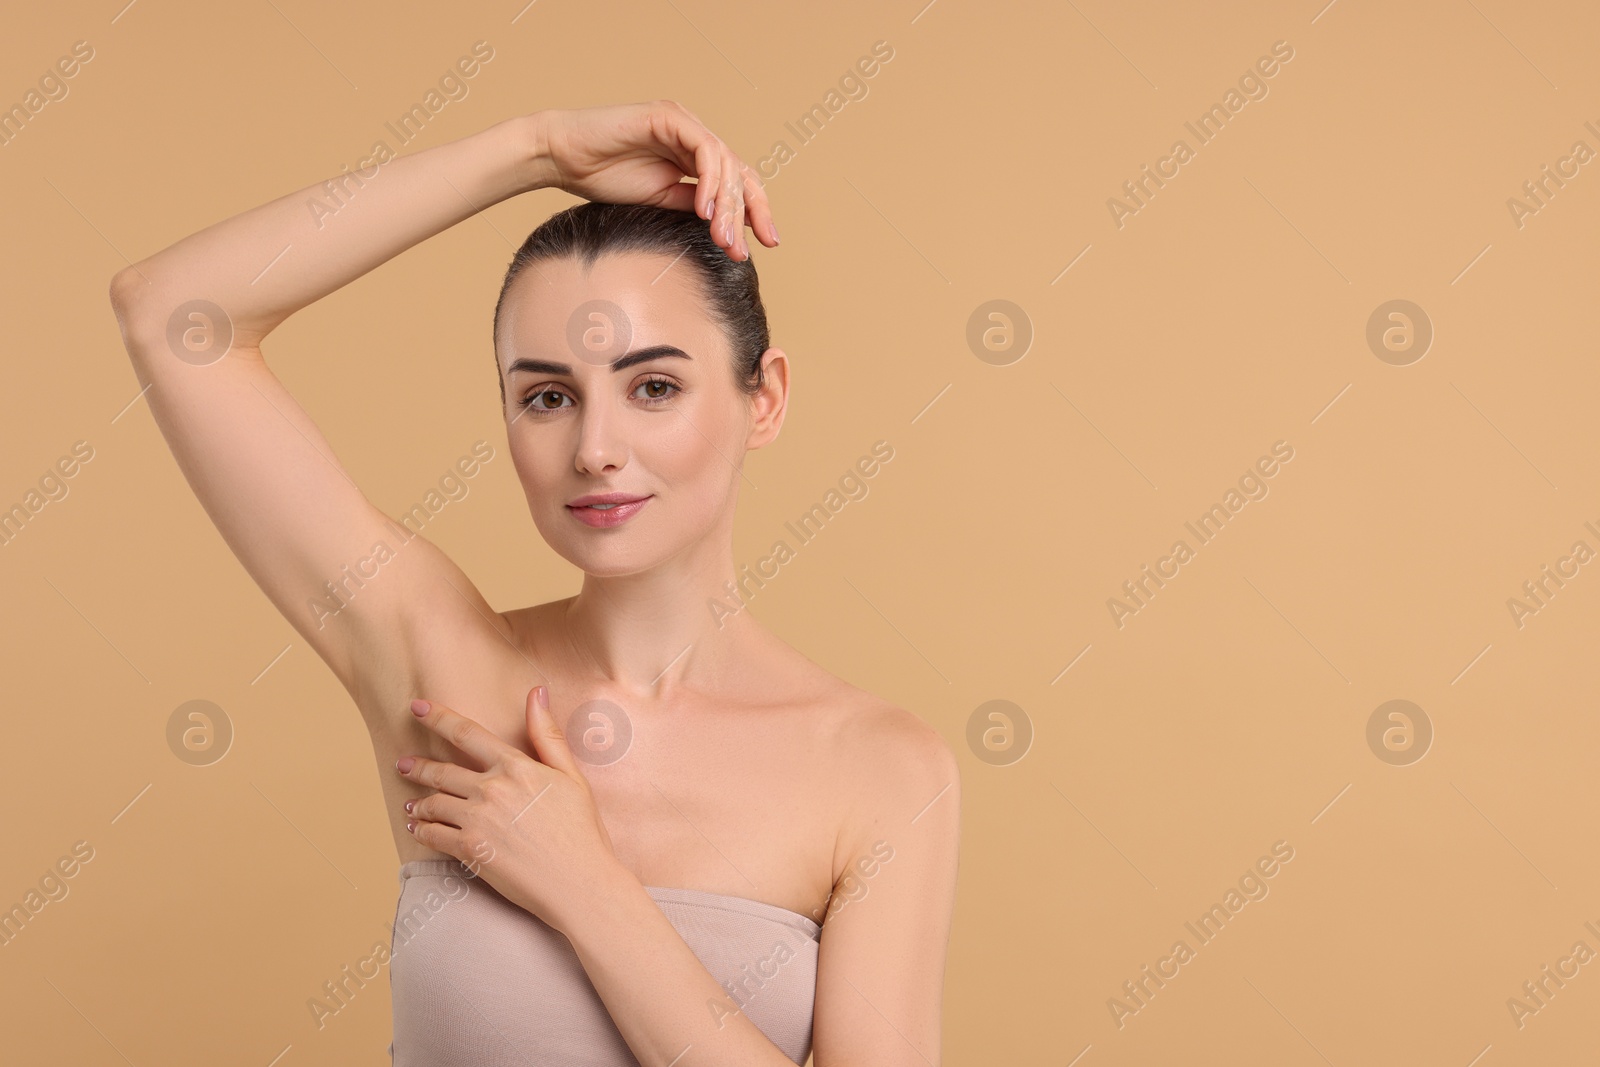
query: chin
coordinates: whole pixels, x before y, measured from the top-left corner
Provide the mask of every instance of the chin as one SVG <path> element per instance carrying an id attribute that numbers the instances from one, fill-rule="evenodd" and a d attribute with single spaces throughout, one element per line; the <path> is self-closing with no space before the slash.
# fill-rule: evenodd
<path id="1" fill-rule="evenodd" d="M 559 536 L 552 537 L 548 528 L 540 527 L 545 540 L 561 557 L 587 573 L 599 576 L 622 576 L 646 570 L 664 558 L 660 540 L 636 529 L 625 528 L 619 529 L 588 528 L 564 513 L 550 517 L 559 530 Z"/>
<path id="2" fill-rule="evenodd" d="M 593 546 L 566 545 L 560 553 L 567 561 L 588 575 L 605 578 L 627 576 L 647 571 L 663 560 L 658 551 L 652 551 L 647 554 L 628 547 L 618 547 L 598 550 Z"/>

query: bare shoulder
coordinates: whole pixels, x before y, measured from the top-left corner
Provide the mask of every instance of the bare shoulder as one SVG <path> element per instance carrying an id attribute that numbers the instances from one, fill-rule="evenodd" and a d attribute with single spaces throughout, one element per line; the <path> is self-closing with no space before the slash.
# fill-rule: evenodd
<path id="1" fill-rule="evenodd" d="M 953 863 L 955 843 L 959 833 L 960 785 L 959 762 L 938 729 L 915 713 L 834 678 L 831 697 L 826 702 L 824 751 L 838 808 L 838 832 L 834 860 L 835 877 L 844 875 L 865 856 L 913 842 Z"/>
<path id="2" fill-rule="evenodd" d="M 837 705 L 834 727 L 835 757 L 858 771 L 872 771 L 871 778 L 879 783 L 895 787 L 936 779 L 952 780 L 958 772 L 955 757 L 940 732 L 916 713 L 847 685 Z"/>
<path id="3" fill-rule="evenodd" d="M 940 732 L 919 715 L 841 679 L 788 645 L 783 646 L 793 659 L 795 690 L 807 694 L 802 703 L 815 718 L 824 745 L 821 754 L 832 768 L 855 783 L 855 799 L 860 801 L 936 783 L 958 787 L 958 763 Z"/>
<path id="4" fill-rule="evenodd" d="M 939 731 L 914 712 L 847 686 L 829 716 L 830 779 L 834 787 L 836 835 L 831 858 L 831 891 L 822 924 L 832 930 L 829 964 L 851 970 L 859 983 L 872 966 L 869 960 L 883 958 L 914 959 L 937 944 L 939 957 L 922 962 L 930 973 L 942 967 L 943 949 L 952 920 L 959 864 L 961 791 L 958 761 Z M 847 907 L 856 918 L 838 926 L 837 918 Z"/>

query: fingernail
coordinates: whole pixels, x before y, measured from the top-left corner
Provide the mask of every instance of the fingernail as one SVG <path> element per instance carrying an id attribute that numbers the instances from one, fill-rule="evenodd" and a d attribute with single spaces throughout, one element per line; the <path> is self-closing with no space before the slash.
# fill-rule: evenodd
<path id="1" fill-rule="evenodd" d="M 411 703 L 411 710 L 417 717 L 423 717 L 428 713 L 430 706 L 429 701 L 417 699 Z"/>
<path id="2" fill-rule="evenodd" d="M 407 813 L 411 812 L 413 808 L 414 800 L 409 800 L 405 803 L 404 808 Z"/>
<path id="3" fill-rule="evenodd" d="M 774 243 L 775 245 L 781 243 L 781 238 L 778 233 L 776 226 L 772 223 L 771 227 L 773 232 Z"/>
<path id="4" fill-rule="evenodd" d="M 408 820 L 407 827 L 408 832 L 414 832 L 415 823 Z"/>
<path id="5" fill-rule="evenodd" d="M 705 217 L 709 220 L 715 217 L 715 213 L 716 199 L 714 194 L 707 203 Z"/>
<path id="6" fill-rule="evenodd" d="M 413 757 L 406 756 L 397 760 L 396 767 L 401 774 L 409 773 L 413 766 L 415 761 Z"/>
<path id="7" fill-rule="evenodd" d="M 538 693 L 536 698 L 542 710 L 548 710 L 549 706 L 548 693 L 548 687 L 543 685 L 538 687 Z"/>

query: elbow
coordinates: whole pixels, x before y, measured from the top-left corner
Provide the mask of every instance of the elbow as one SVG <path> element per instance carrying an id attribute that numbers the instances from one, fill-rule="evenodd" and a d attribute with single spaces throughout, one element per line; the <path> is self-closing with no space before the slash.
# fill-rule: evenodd
<path id="1" fill-rule="evenodd" d="M 238 349 L 238 330 L 233 320 L 223 308 L 205 298 L 173 301 L 171 288 L 156 284 L 135 264 L 118 271 L 110 280 L 108 297 L 118 323 L 126 350 L 135 365 L 147 367 L 162 360 L 152 353 L 168 353 L 191 365 L 207 365 Z"/>
<path id="2" fill-rule="evenodd" d="M 119 319 L 125 319 L 132 306 L 139 291 L 145 287 L 146 281 L 134 266 L 129 266 L 118 271 L 111 279 L 109 287 L 109 300 Z"/>
<path id="3" fill-rule="evenodd" d="M 167 346 L 167 316 L 160 313 L 160 301 L 149 278 L 135 265 L 121 269 L 112 277 L 109 285 L 108 298 L 117 321 L 125 349 L 136 367 L 149 367 L 151 354 Z"/>
<path id="4" fill-rule="evenodd" d="M 133 266 L 119 270 L 110 281 L 108 297 L 119 326 L 125 347 L 131 358 L 136 358 L 142 346 L 138 340 L 143 333 L 141 315 L 138 311 L 138 296 L 147 285 L 147 281 Z"/>

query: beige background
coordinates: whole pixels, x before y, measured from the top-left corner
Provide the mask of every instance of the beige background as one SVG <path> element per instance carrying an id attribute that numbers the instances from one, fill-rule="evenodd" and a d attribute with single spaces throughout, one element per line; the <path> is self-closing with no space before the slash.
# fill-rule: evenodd
<path id="1" fill-rule="evenodd" d="M 318 1032 L 305 1002 L 388 931 L 397 869 L 366 733 L 345 693 L 250 581 L 203 515 L 141 401 L 105 295 L 113 272 L 195 230 L 351 165 L 479 39 L 496 55 L 411 147 L 442 143 L 524 110 L 676 97 L 754 163 L 784 139 L 795 152 L 770 181 L 783 247 L 755 250 L 775 335 L 798 371 L 783 438 L 749 458 L 735 555 L 752 562 L 880 439 L 895 457 L 752 604 L 757 616 L 822 665 L 936 724 L 963 762 L 965 846 L 945 997 L 948 1064 L 1568 1064 L 1600 1041 L 1600 963 L 1590 962 L 1519 1028 L 1506 1002 L 1600 927 L 1595 801 L 1598 565 L 1588 564 L 1519 629 L 1506 602 L 1579 541 L 1600 550 L 1593 306 L 1600 179 L 1589 164 L 1519 229 L 1506 202 L 1600 125 L 1596 11 L 1578 3 L 1113 5 L 562 3 L 460 5 L 112 3 L 15 8 L 0 39 L 0 103 L 16 102 L 79 39 L 95 56 L 0 154 L 6 232 L 0 504 L 9 507 L 81 439 L 95 456 L 0 554 L 7 729 L 0 903 L 9 908 L 81 839 L 95 854 L 0 956 L 8 1063 L 386 1063 L 391 1003 L 382 977 Z M 488 340 L 493 298 L 515 242 L 570 198 L 547 190 L 494 207 L 300 313 L 274 334 L 267 354 L 365 492 L 392 515 L 411 507 L 481 437 L 498 455 L 427 530 L 502 608 L 569 595 L 578 575 L 539 541 L 505 456 Z M 1281 439 L 1295 457 L 1120 630 L 1105 605 Z M 215 701 L 236 733 L 222 761 L 191 767 L 167 748 L 167 720 L 189 699 Z M 1367 347 L 1368 316 L 1393 298 L 1420 304 L 1436 333 L 1423 359 L 1395 367 Z M 1421 761 L 1392 766 L 1367 746 L 1367 720 L 1391 698 L 1420 705 L 1436 733 Z M 984 763 L 966 741 L 973 710 L 996 698 L 1019 705 L 1036 734 L 1021 760 Z M 994 366 L 968 348 L 968 318 L 995 298 L 1018 304 L 1035 333 L 1023 358 Z M 1295 53 L 1209 145 L 1184 130 L 1279 40 Z M 1185 931 L 1279 840 L 1295 854 L 1210 945 Z M 881 39 L 895 57 L 804 147 L 786 129 Z M 1196 155 L 1119 230 L 1106 202 L 1181 137 Z M 1119 1029 L 1106 1003 L 1182 937 L 1196 956 Z"/>

